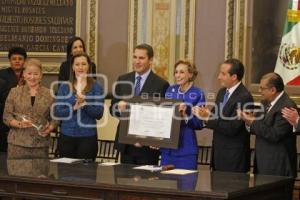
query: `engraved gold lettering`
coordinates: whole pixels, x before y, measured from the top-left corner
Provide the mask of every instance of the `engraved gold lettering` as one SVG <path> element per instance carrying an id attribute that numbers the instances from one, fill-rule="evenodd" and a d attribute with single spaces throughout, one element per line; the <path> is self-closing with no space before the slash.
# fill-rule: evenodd
<path id="1" fill-rule="evenodd" d="M 19 46 L 23 47 L 30 52 L 66 52 L 66 45 L 70 36 L 75 35 L 76 23 L 74 15 L 75 15 L 77 0 L 0 0 L 0 51 L 6 51 L 13 46 Z"/>
<path id="2" fill-rule="evenodd" d="M 19 14 L 21 9 L 20 7 L 6 6 L 1 6 L 1 13 L 10 14 Z"/>
<path id="3" fill-rule="evenodd" d="M 34 36 L 32 35 L 11 35 L 13 34 L 9 35 L 3 34 L 4 35 L 0 35 L 0 41 L 5 42 L 33 42 L 34 40 Z"/>
<path id="4" fill-rule="evenodd" d="M 53 45 L 52 47 L 52 51 L 55 52 L 66 52 L 66 45 Z"/>
<path id="5" fill-rule="evenodd" d="M 34 33 L 43 34 L 47 33 L 47 27 L 43 26 L 21 26 L 21 31 L 19 32 L 26 33 Z"/>
<path id="6" fill-rule="evenodd" d="M 38 35 L 36 36 L 35 37 L 35 42 L 40 43 L 51 43 L 53 42 L 58 43 L 62 43 L 66 44 L 68 41 L 68 36 L 48 36 L 42 35 Z"/>
<path id="7" fill-rule="evenodd" d="M 46 14 L 46 10 L 45 7 L 22 7 L 21 14 L 25 14 L 38 15 L 42 15 Z"/>
<path id="8" fill-rule="evenodd" d="M 51 26 L 49 28 L 49 32 L 55 34 L 74 34 L 74 28 L 72 27 L 65 27 L 57 26 L 59 27 Z"/>
<path id="9" fill-rule="evenodd" d="M 0 25 L 0 32 L 5 33 L 18 33 L 19 31 L 19 26 L 4 26 Z"/>
<path id="10" fill-rule="evenodd" d="M 0 23 L 7 23 L 11 24 L 14 23 L 25 24 L 44 25 L 46 24 L 51 25 L 73 25 L 74 23 L 74 18 L 72 17 L 48 17 L 30 16 L 10 16 L 0 15 Z"/>
<path id="11" fill-rule="evenodd" d="M 27 51 L 36 52 L 48 52 L 50 50 L 49 45 L 45 44 L 46 45 L 42 44 L 35 44 L 33 45 L 26 45 L 26 47 Z"/>
<path id="12" fill-rule="evenodd" d="M 55 6 L 59 7 L 64 6 L 73 6 L 74 4 L 74 0 L 27 0 L 27 4 L 29 5 L 38 6 Z"/>

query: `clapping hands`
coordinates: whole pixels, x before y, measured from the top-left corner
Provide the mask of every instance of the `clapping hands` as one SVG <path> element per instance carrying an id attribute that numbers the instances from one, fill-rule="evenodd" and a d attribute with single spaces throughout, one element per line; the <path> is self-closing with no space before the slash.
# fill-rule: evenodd
<path id="1" fill-rule="evenodd" d="M 207 107 L 203 106 L 194 106 L 192 109 L 193 116 L 194 115 L 198 118 L 204 121 L 208 121 L 209 117 L 211 114 L 210 110 Z"/>
<path id="2" fill-rule="evenodd" d="M 86 96 L 82 94 L 80 94 L 80 93 L 76 95 L 76 102 L 74 106 L 73 107 L 74 110 L 77 110 L 86 105 Z"/>
<path id="3" fill-rule="evenodd" d="M 288 108 L 286 107 L 282 109 L 282 114 L 285 119 L 293 126 L 296 127 L 298 123 L 299 119 L 299 115 L 298 111 L 294 108 Z"/>
<path id="4" fill-rule="evenodd" d="M 255 117 L 253 112 L 238 110 L 237 111 L 237 112 L 239 119 L 243 120 L 247 126 L 251 126 L 251 125 L 256 118 L 257 117 Z"/>

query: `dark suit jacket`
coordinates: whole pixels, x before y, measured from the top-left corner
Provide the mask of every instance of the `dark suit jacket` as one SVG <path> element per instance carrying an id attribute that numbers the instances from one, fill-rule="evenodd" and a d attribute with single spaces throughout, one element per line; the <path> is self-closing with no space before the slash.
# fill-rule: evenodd
<path id="1" fill-rule="evenodd" d="M 9 131 L 9 129 L 3 122 L 2 117 L 6 99 L 9 93 L 10 89 L 17 86 L 18 82 L 14 71 L 9 67 L 10 68 L 1 69 L 0 72 L 0 112 L 1 117 L 0 126 L 0 133 L 4 133 Z"/>
<path id="2" fill-rule="evenodd" d="M 299 132 L 300 132 L 300 121 L 299 119 L 297 126 L 295 128 L 297 129 L 294 131 Z M 298 112 L 299 112 L 299 111 L 298 110 Z"/>
<path id="3" fill-rule="evenodd" d="M 0 133 L 7 132 L 8 132 L 9 128 L 3 123 L 3 113 L 5 105 L 5 101 L 7 97 L 9 89 L 8 91 L 8 88 L 6 84 L 6 81 L 2 79 L 0 79 Z"/>
<path id="4" fill-rule="evenodd" d="M 211 111 L 213 115 L 207 122 L 207 128 L 213 129 L 213 144 L 212 167 L 215 170 L 224 171 L 241 172 L 245 172 L 249 171 L 250 167 L 250 133 L 246 130 L 245 123 L 237 118 L 237 109 L 242 109 L 248 103 L 253 103 L 253 98 L 249 92 L 242 83 L 241 83 L 232 94 L 223 108 L 223 116 L 221 116 L 220 110 L 226 90 L 226 87 L 219 90 L 215 103 L 216 103 L 215 107 Z M 247 109 L 251 108 L 250 104 Z"/>
<path id="5" fill-rule="evenodd" d="M 117 81 L 127 81 L 133 84 L 132 88 L 131 85 L 127 84 L 118 84 L 115 89 L 115 95 L 113 95 L 112 102 L 111 101 L 110 111 L 113 116 L 117 117 L 121 116 L 119 112 L 117 112 L 117 108 L 116 106 L 118 102 L 123 99 L 121 99 L 116 97 L 116 96 L 117 95 L 122 97 L 123 96 L 127 96 L 134 93 L 135 73 L 136 72 L 131 72 L 120 76 Z M 144 84 L 142 89 L 141 90 L 141 95 L 145 95 L 146 94 L 150 96 L 148 97 L 157 96 L 164 97 L 165 93 L 165 92 L 169 86 L 169 83 L 158 76 L 151 71 Z M 148 147 L 144 147 L 140 148 L 137 148 L 135 153 L 138 155 L 150 156 L 154 156 L 153 155 L 158 157 L 159 153 L 159 151 L 151 149 Z M 115 146 L 119 151 L 124 152 L 129 145 L 122 144 L 118 143 L 119 129 L 119 124 L 118 127 L 115 142 L 116 140 Z"/>
<path id="6" fill-rule="evenodd" d="M 286 93 L 284 93 L 275 104 L 263 118 L 259 120 L 255 120 L 251 126 L 251 132 L 256 133 L 255 164 L 255 172 L 260 174 L 275 175 L 288 176 L 292 176 L 296 177 L 297 167 L 296 135 L 293 132 L 293 127 L 289 124 L 287 120 L 283 118 L 281 111 L 282 108 L 287 107 L 292 107 L 296 108 L 296 104 L 290 99 Z"/>
<path id="7" fill-rule="evenodd" d="M 64 61 L 61 65 L 60 67 L 58 80 L 61 81 L 68 81 L 70 78 L 71 62 L 69 61 Z M 96 74 L 96 67 L 95 63 L 92 62 L 92 74 Z"/>
<path id="8" fill-rule="evenodd" d="M 1 69 L 0 72 L 0 79 L 3 79 L 4 80 L 7 87 L 8 88 L 10 89 L 17 86 L 18 82 L 17 83 L 17 78 L 14 71 L 9 67 L 10 68 Z"/>

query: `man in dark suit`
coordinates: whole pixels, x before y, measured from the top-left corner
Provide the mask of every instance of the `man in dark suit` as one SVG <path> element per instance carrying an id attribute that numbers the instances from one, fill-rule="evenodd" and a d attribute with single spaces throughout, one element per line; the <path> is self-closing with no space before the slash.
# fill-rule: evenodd
<path id="1" fill-rule="evenodd" d="M 223 87 L 219 91 L 216 98 L 215 104 L 211 111 L 204 107 L 194 107 L 193 112 L 195 115 L 204 120 L 206 127 L 213 130 L 213 140 L 212 145 L 213 149 L 212 156 L 212 169 L 217 171 L 246 172 L 250 170 L 250 135 L 245 126 L 244 122 L 238 118 L 236 110 L 246 108 L 253 105 L 253 98 L 241 81 L 244 74 L 244 66 L 238 59 L 229 59 L 220 65 L 220 69 L 218 79 Z"/>
<path id="2" fill-rule="evenodd" d="M 262 96 L 263 100 L 262 104 L 264 108 L 263 115 L 254 117 L 244 112 L 241 113 L 241 117 L 250 128 L 251 132 L 256 133 L 255 164 L 255 173 L 269 175 L 290 176 L 297 177 L 297 159 L 296 140 L 296 136 L 293 132 L 293 126 L 282 116 L 282 109 L 285 107 L 296 109 L 296 105 L 288 96 L 284 91 L 284 84 L 282 78 L 277 73 L 270 73 L 263 76 L 260 82 L 260 86 L 259 90 Z"/>
<path id="3" fill-rule="evenodd" d="M 167 81 L 164 80 L 152 72 L 151 67 L 153 60 L 153 50 L 151 46 L 147 44 L 142 44 L 135 47 L 133 55 L 133 67 L 134 71 L 120 76 L 117 81 L 117 84 L 114 91 L 110 109 L 111 114 L 116 117 L 120 117 L 120 112 L 126 110 L 126 106 L 127 104 L 125 98 L 131 95 L 140 96 L 147 96 L 164 97 L 165 92 L 169 85 Z M 116 137 L 116 147 L 121 153 L 121 162 L 131 164 L 148 164 L 157 165 L 158 163 L 159 151 L 140 145 L 142 144 L 137 143 L 133 145 L 122 144 L 118 142 L 119 132 L 119 125 L 118 127 Z"/>
<path id="4" fill-rule="evenodd" d="M 20 47 L 11 47 L 13 48 L 9 49 L 8 56 L 10 67 L 3 69 L 0 70 L 1 87 L 1 96 L 0 103 L 3 108 L 4 108 L 6 98 L 11 88 L 16 87 L 18 84 L 22 79 L 22 77 L 23 65 L 27 56 L 26 50 Z M 3 122 L 1 119 L 0 124 L 0 151 L 2 152 L 6 152 L 7 150 L 7 136 L 9 129 Z M 0 110 L 1 118 L 3 114 L 3 109 Z"/>

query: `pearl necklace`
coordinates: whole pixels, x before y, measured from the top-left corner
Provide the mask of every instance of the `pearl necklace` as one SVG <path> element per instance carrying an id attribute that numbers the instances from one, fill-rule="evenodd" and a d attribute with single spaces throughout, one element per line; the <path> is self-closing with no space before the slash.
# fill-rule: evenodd
<path id="1" fill-rule="evenodd" d="M 184 94 L 192 87 L 193 83 L 189 83 L 189 85 L 186 89 L 186 90 L 183 91 L 181 87 L 182 86 L 179 86 L 178 91 L 179 94 Z"/>

